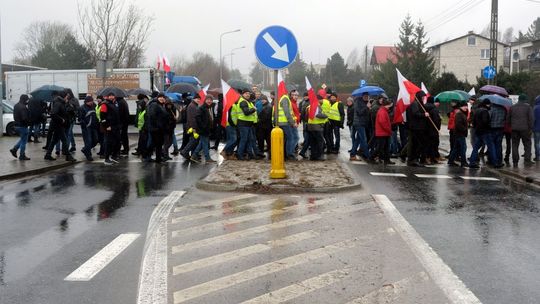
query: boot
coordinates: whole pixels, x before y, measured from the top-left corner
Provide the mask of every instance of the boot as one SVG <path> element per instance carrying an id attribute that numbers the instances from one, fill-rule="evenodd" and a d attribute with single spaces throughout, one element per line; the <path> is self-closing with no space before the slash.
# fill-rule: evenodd
<path id="1" fill-rule="evenodd" d="M 30 160 L 30 158 L 28 158 L 25 154 L 21 154 L 19 157 L 19 160 L 23 161 L 28 160 Z"/>
<path id="2" fill-rule="evenodd" d="M 9 150 L 13 157 L 17 158 L 18 157 L 17 154 L 17 150 L 14 148 Z"/>
<path id="3" fill-rule="evenodd" d="M 44 157 L 45 160 L 55 161 L 57 159 L 53 157 L 52 157 L 50 153 L 47 153 Z"/>
<path id="4" fill-rule="evenodd" d="M 179 152 L 178 148 L 174 148 L 173 152 L 171 153 L 172 155 L 176 156 L 180 153 Z"/>
<path id="5" fill-rule="evenodd" d="M 67 154 L 69 155 L 66 155 L 66 161 L 72 162 L 76 162 L 77 160 L 74 158 L 73 157 L 71 154 Z"/>

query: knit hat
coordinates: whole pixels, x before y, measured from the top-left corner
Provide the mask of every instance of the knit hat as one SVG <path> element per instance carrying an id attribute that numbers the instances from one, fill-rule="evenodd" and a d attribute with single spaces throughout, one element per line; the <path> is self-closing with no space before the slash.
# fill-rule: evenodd
<path id="1" fill-rule="evenodd" d="M 29 96 L 26 94 L 22 94 L 20 97 L 19 102 L 25 103 L 29 100 Z"/>
<path id="2" fill-rule="evenodd" d="M 85 103 L 88 102 L 93 102 L 94 100 L 92 96 L 86 96 L 84 101 Z"/>
<path id="3" fill-rule="evenodd" d="M 491 105 L 491 102 L 489 98 L 486 98 L 482 100 L 481 105 L 484 106 Z"/>
<path id="4" fill-rule="evenodd" d="M 528 101 L 528 96 L 524 94 L 520 94 L 518 98 L 518 101 Z"/>

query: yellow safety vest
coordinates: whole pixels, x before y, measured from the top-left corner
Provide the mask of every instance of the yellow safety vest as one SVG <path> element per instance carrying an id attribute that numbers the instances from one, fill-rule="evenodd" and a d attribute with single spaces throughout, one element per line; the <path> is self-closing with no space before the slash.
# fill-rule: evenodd
<path id="1" fill-rule="evenodd" d="M 144 124 L 145 120 L 145 116 L 144 116 L 146 112 L 146 110 L 144 110 L 138 114 L 138 120 L 137 127 L 139 131 L 141 130 Z"/>
<path id="2" fill-rule="evenodd" d="M 328 113 L 324 113 L 328 115 L 328 119 L 336 121 L 341 121 L 341 116 L 339 112 L 339 103 L 337 100 L 333 105 L 332 103 L 328 109 Z"/>
<path id="3" fill-rule="evenodd" d="M 101 108 L 101 104 L 98 104 L 97 106 L 96 104 L 95 111 L 98 122 L 101 122 L 101 116 L 100 118 L 101 110 L 100 112 Z"/>
<path id="4" fill-rule="evenodd" d="M 238 101 L 232 105 L 230 115 L 231 115 L 231 119 L 236 127 L 238 119 L 238 118 L 241 111 Z M 227 122 L 226 126 L 230 126 L 229 121 L 227 118 Z"/>
<path id="5" fill-rule="evenodd" d="M 237 104 L 238 112 L 238 120 L 251 122 L 256 123 L 257 123 L 258 119 L 257 113 L 256 111 L 253 113 L 249 115 L 245 115 L 240 106 L 240 104 L 242 101 L 246 101 L 250 109 L 255 109 L 255 107 L 252 102 L 248 101 L 242 97 L 238 100 Z"/>
<path id="6" fill-rule="evenodd" d="M 292 103 L 287 95 L 283 95 L 278 103 L 278 124 L 281 123 L 288 123 L 288 121 L 283 108 L 281 105 L 281 101 L 285 98 L 287 99 L 289 105 L 289 109 L 291 117 L 293 117 L 293 121 L 295 118 L 294 112 L 292 108 Z M 275 110 L 274 106 L 272 109 L 272 116 L 274 116 L 274 108 Z"/>
<path id="7" fill-rule="evenodd" d="M 322 104 L 320 107 L 322 111 L 322 113 L 326 114 L 328 117 L 331 108 L 331 104 L 330 104 L 329 100 L 325 99 L 323 99 Z M 326 118 L 325 121 L 326 123 L 328 120 L 328 118 Z"/>
<path id="8" fill-rule="evenodd" d="M 322 124 L 326 123 L 327 119 L 325 118 L 319 118 L 315 116 L 313 119 L 308 119 L 308 124 Z M 309 105 L 306 109 L 306 110 L 309 116 L 310 107 Z"/>

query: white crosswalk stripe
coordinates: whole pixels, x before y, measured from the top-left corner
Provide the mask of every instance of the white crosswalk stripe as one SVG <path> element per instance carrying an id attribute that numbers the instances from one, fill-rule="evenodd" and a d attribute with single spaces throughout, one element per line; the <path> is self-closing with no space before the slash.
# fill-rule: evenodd
<path id="1" fill-rule="evenodd" d="M 452 179 L 452 177 L 447 175 L 428 174 L 427 174 L 415 174 L 416 177 L 421 178 L 426 178 L 443 179 Z"/>
<path id="2" fill-rule="evenodd" d="M 333 284 L 339 281 L 349 274 L 349 269 L 342 269 L 328 272 L 312 278 L 303 281 L 263 295 L 241 303 L 242 304 L 254 304 L 263 303 L 267 304 L 280 303 L 294 299 L 306 294 Z"/>
<path id="3" fill-rule="evenodd" d="M 280 239 L 270 241 L 265 244 L 258 244 L 224 253 L 173 267 L 173 275 L 185 273 L 209 266 L 232 261 L 244 257 L 269 250 L 275 247 L 283 246 L 291 244 L 315 237 L 319 235 L 317 232 L 311 230 L 296 234 Z"/>
<path id="4" fill-rule="evenodd" d="M 356 246 L 362 242 L 357 239 L 350 239 L 339 242 L 320 248 L 301 253 L 293 256 L 268 263 L 239 272 L 184 289 L 173 293 L 174 304 L 185 302 L 223 289 L 267 275 L 285 270 L 295 266 L 299 265 L 325 257 Z"/>
<path id="5" fill-rule="evenodd" d="M 299 208 L 299 205 L 292 205 L 294 206 L 285 207 L 281 209 L 271 210 L 252 214 L 233 218 L 216 222 L 209 223 L 180 230 L 173 231 L 172 236 L 173 238 L 184 235 L 202 232 L 207 230 L 220 228 L 225 226 L 239 224 L 245 222 L 254 220 L 267 218 L 271 216 L 280 215 Z M 330 199 L 316 200 L 316 206 L 321 206 L 329 203 L 334 201 Z"/>
<path id="6" fill-rule="evenodd" d="M 481 177 L 465 176 L 461 176 L 459 177 L 465 180 L 469 180 L 486 181 L 499 181 L 499 179 L 491 177 Z"/>
<path id="7" fill-rule="evenodd" d="M 370 172 L 370 174 L 374 176 L 391 177 L 408 177 L 404 174 L 400 173 L 396 173 L 378 172 Z"/>
<path id="8" fill-rule="evenodd" d="M 212 211 L 204 212 L 196 214 L 190 215 L 173 218 L 171 223 L 174 224 L 178 223 L 191 221 L 201 219 L 208 217 L 213 217 L 223 215 L 224 210 L 216 210 Z M 265 206 L 272 204 L 277 200 L 275 199 L 266 200 L 252 203 L 242 204 L 238 207 L 245 208 L 253 208 Z"/>
<path id="9" fill-rule="evenodd" d="M 220 199 L 213 200 L 205 202 L 202 206 L 197 205 L 198 208 L 213 208 L 218 207 L 225 203 L 230 202 L 237 202 L 243 200 L 253 198 L 258 196 L 254 194 L 241 194 L 243 195 L 239 195 Z M 174 209 L 174 213 L 182 212 L 193 206 L 182 206 Z"/>
<path id="10" fill-rule="evenodd" d="M 373 202 L 335 209 L 319 213 L 302 216 L 277 222 L 230 233 L 178 245 L 172 247 L 172 254 L 177 254 L 185 251 L 198 249 L 205 246 L 214 245 L 233 240 L 246 238 L 246 237 L 263 233 L 277 229 L 287 228 L 298 225 L 322 219 L 326 215 L 343 213 L 347 213 L 351 212 L 376 207 Z"/>

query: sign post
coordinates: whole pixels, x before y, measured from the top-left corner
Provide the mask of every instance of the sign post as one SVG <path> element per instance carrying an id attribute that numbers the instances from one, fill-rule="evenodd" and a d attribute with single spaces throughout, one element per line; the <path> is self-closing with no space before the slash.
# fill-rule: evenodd
<path id="1" fill-rule="evenodd" d="M 255 50 L 256 56 L 260 63 L 270 69 L 274 69 L 275 91 L 275 97 L 273 101 L 274 111 L 274 127 L 271 133 L 271 166 L 270 177 L 275 179 L 286 178 L 286 174 L 284 162 L 284 134 L 282 129 L 278 127 L 279 120 L 279 116 L 278 75 L 278 71 L 290 65 L 296 57 L 298 50 L 298 46 L 297 41 L 292 32 L 284 27 L 275 25 L 265 28 L 260 32 L 255 41 Z"/>

